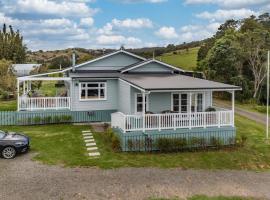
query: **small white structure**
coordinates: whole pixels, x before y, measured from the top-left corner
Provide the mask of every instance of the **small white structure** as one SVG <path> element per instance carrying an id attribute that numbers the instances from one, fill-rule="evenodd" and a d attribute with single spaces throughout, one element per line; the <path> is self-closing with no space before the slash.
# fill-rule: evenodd
<path id="1" fill-rule="evenodd" d="M 13 64 L 12 67 L 12 69 L 14 73 L 17 77 L 26 76 L 30 75 L 30 72 L 35 69 L 41 66 L 41 64 Z"/>

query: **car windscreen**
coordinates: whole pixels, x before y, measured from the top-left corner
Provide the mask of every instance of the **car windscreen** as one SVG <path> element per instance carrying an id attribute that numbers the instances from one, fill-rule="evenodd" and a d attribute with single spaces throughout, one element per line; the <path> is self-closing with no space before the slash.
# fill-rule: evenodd
<path id="1" fill-rule="evenodd" d="M 0 139 L 1 139 L 5 136 L 5 132 L 1 131 L 0 132 Z"/>

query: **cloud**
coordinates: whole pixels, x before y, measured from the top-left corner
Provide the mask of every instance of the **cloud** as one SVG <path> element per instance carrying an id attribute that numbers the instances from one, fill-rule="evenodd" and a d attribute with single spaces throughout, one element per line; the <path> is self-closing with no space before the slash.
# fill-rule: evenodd
<path id="1" fill-rule="evenodd" d="M 207 25 L 203 26 L 204 25 L 190 25 L 184 26 L 180 28 L 179 38 L 179 42 L 188 42 L 200 40 L 213 36 L 219 27 L 220 25 L 220 23 L 211 23 Z"/>
<path id="2" fill-rule="evenodd" d="M 20 14 L 18 13 L 25 14 L 29 14 L 50 15 L 66 17 L 68 16 L 71 17 L 92 16 L 94 14 L 98 11 L 98 9 L 94 9 L 89 7 L 86 3 L 86 1 L 70 1 L 64 0 L 60 1 L 44 0 L 12 0 L 10 1 L 4 1 L 2 2 L 3 6 L 2 6 L 1 10 L 7 13 Z"/>
<path id="3" fill-rule="evenodd" d="M 224 10 L 220 9 L 215 11 L 216 12 L 210 12 L 206 11 L 198 14 L 196 16 L 199 18 L 207 19 L 213 21 L 224 21 L 228 19 L 239 19 L 248 17 L 252 15 L 256 15 L 259 14 L 249 9 L 242 8 L 242 9 Z"/>
<path id="4" fill-rule="evenodd" d="M 94 23 L 94 19 L 90 17 L 86 17 L 88 18 L 81 18 L 80 21 L 80 25 L 82 26 L 89 27 L 93 25 Z"/>
<path id="5" fill-rule="evenodd" d="M 176 32 L 174 27 L 169 27 L 163 26 L 165 27 L 161 27 L 155 34 L 161 38 L 166 39 L 174 39 L 178 37 L 178 34 Z"/>
<path id="6" fill-rule="evenodd" d="M 97 37 L 97 43 L 101 45 L 110 46 L 118 46 L 122 44 L 127 47 L 135 47 L 142 43 L 143 42 L 139 39 L 134 37 L 126 37 L 122 35 L 101 35 Z"/>
<path id="7" fill-rule="evenodd" d="M 149 28 L 153 27 L 153 24 L 151 20 L 146 18 L 142 18 L 132 19 L 128 18 L 123 20 L 113 19 L 111 23 L 112 25 L 113 26 L 123 28 L 133 28 L 137 29 L 142 28 Z"/>
<path id="8" fill-rule="evenodd" d="M 118 0 L 119 2 L 128 3 L 161 3 L 169 1 L 167 0 Z"/>
<path id="9" fill-rule="evenodd" d="M 265 5 L 270 2 L 268 1 L 270 0 L 186 0 L 185 3 L 186 4 L 215 4 L 222 7 L 227 8 L 233 9 L 234 8 L 241 8 L 253 6 L 260 6 Z"/>

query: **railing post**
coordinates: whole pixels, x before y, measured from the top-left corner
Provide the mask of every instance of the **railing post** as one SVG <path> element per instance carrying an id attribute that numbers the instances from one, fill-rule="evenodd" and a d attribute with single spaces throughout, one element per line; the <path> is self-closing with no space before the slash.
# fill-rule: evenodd
<path id="1" fill-rule="evenodd" d="M 126 115 L 124 115 L 123 118 L 124 119 L 123 122 L 123 127 L 122 125 L 123 129 L 123 132 L 126 133 Z"/>
<path id="2" fill-rule="evenodd" d="M 207 113 L 205 112 L 204 111 L 203 116 L 204 120 L 203 118 L 204 128 L 206 128 L 206 117 Z"/>
<path id="3" fill-rule="evenodd" d="M 161 114 L 159 114 L 158 117 L 158 130 L 161 131 Z"/>
<path id="4" fill-rule="evenodd" d="M 173 125 L 174 123 L 174 130 L 176 130 L 176 114 L 173 114 L 173 118 L 174 122 Z"/>
<path id="5" fill-rule="evenodd" d="M 218 128 L 220 128 L 221 124 L 221 113 L 222 112 L 218 111 Z"/>

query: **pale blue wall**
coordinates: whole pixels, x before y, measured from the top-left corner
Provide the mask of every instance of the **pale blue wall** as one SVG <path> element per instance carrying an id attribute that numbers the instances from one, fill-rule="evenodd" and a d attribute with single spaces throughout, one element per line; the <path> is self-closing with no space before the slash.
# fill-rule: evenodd
<path id="1" fill-rule="evenodd" d="M 172 72 L 173 70 L 165 66 L 158 63 L 152 62 L 154 63 L 150 63 L 134 69 L 133 69 L 128 72 Z"/>
<path id="2" fill-rule="evenodd" d="M 118 111 L 119 111 L 126 114 L 131 114 L 131 99 L 132 101 L 131 94 L 131 89 L 130 85 L 122 81 L 118 81 L 118 87 L 119 95 L 117 99 L 118 103 Z"/>
<path id="3" fill-rule="evenodd" d="M 117 110 L 118 108 L 118 80 L 114 79 L 109 79 L 111 80 L 107 80 L 107 100 L 96 100 L 84 101 L 80 101 L 80 96 L 79 86 L 80 85 L 76 86 L 76 81 L 72 81 L 71 92 L 71 109 L 74 111 L 96 110 Z M 94 82 L 94 79 L 89 80 Z M 99 81 L 101 80 L 96 80 Z"/>
<path id="4" fill-rule="evenodd" d="M 128 55 L 124 53 L 119 53 L 112 56 L 99 60 L 89 64 L 87 64 L 77 68 L 75 69 L 82 70 L 94 70 L 98 69 L 103 70 L 113 70 L 111 69 L 117 70 L 123 67 L 134 64 L 134 63 L 141 62 L 142 60 L 138 58 Z"/>
<path id="5" fill-rule="evenodd" d="M 167 92 L 165 93 L 150 93 L 149 98 L 149 109 L 150 111 L 155 113 L 159 113 L 166 110 L 171 110 L 171 93 Z"/>

